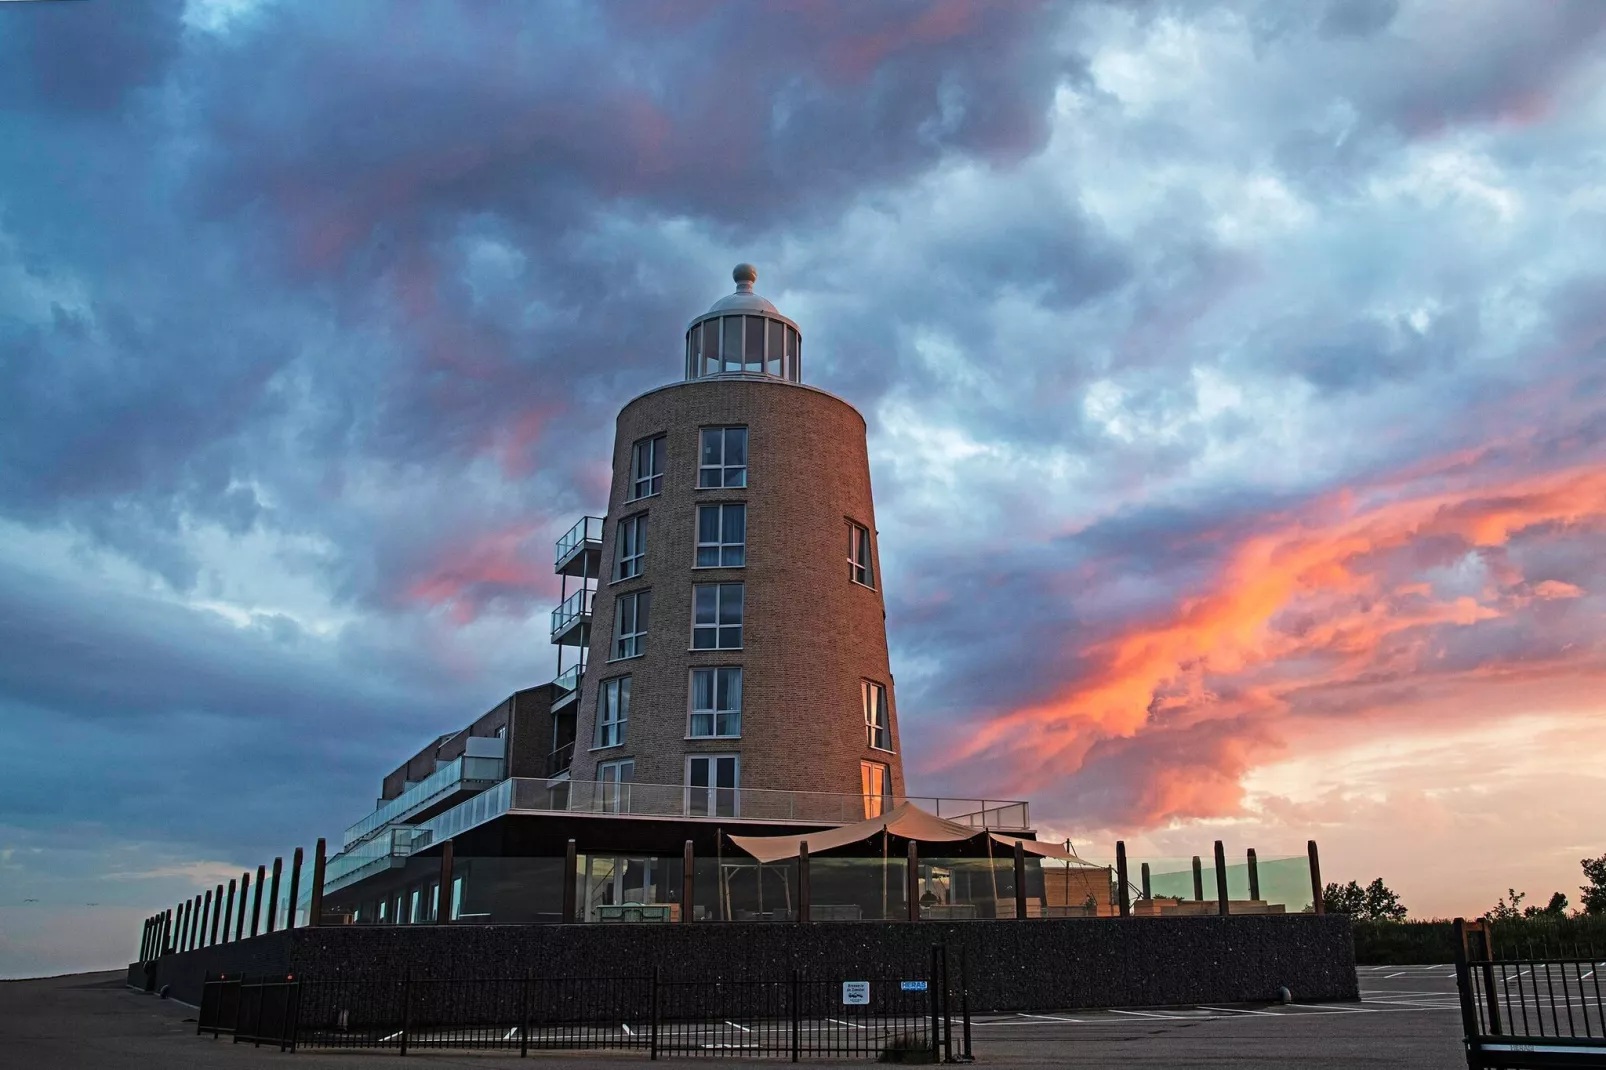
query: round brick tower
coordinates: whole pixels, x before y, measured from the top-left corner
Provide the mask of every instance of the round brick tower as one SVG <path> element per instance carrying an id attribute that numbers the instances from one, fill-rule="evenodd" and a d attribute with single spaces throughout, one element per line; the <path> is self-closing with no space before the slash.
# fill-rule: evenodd
<path id="1" fill-rule="evenodd" d="M 847 402 L 801 382 L 801 337 L 797 326 L 751 290 L 757 272 L 742 264 L 733 272 L 739 288 L 691 323 L 686 336 L 685 378 L 627 402 L 617 419 L 612 478 L 587 666 L 580 690 L 572 780 L 631 784 L 634 794 L 677 792 L 693 815 L 788 816 L 788 808 L 807 807 L 817 817 L 843 801 L 767 793 L 771 791 L 863 795 L 840 816 L 859 819 L 904 793 L 892 679 L 889 668 L 864 418 Z"/>

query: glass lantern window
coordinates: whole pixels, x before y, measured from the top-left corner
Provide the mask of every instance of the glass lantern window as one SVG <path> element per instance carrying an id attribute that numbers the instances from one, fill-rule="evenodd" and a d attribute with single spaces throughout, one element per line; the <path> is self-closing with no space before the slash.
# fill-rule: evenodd
<path id="1" fill-rule="evenodd" d="M 743 337 L 742 332 L 743 316 L 729 316 L 723 318 L 723 372 L 740 372 L 742 368 L 741 358 Z"/>
<path id="2" fill-rule="evenodd" d="M 799 336 L 795 328 L 787 327 L 785 333 L 785 377 L 795 382 L 800 380 Z"/>
<path id="3" fill-rule="evenodd" d="M 706 320 L 699 326 L 701 365 L 700 374 L 705 375 L 719 374 L 720 369 L 719 334 L 720 320 Z"/>
<path id="4" fill-rule="evenodd" d="M 762 317 L 746 316 L 744 371 L 761 374 L 764 370 L 765 321 Z"/>
<path id="5" fill-rule="evenodd" d="M 785 330 L 783 323 L 770 319 L 767 323 L 767 341 L 765 371 L 771 375 L 779 377 L 783 375 L 784 334 Z"/>

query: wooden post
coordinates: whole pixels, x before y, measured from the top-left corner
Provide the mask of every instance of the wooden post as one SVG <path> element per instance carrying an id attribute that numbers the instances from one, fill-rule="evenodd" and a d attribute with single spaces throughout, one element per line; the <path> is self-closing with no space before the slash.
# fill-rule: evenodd
<path id="1" fill-rule="evenodd" d="M 196 942 L 197 948 L 204 948 L 207 944 L 207 925 L 214 913 L 212 902 L 213 895 L 211 890 L 207 890 L 203 896 Z"/>
<path id="2" fill-rule="evenodd" d="M 443 841 L 440 868 L 439 884 L 437 890 L 436 915 L 436 924 L 448 924 L 452 921 L 450 909 L 454 862 L 454 845 L 451 839 Z"/>
<path id="3" fill-rule="evenodd" d="M 806 839 L 799 843 L 799 852 L 797 860 L 798 908 L 798 922 L 802 923 L 810 921 L 811 890 L 808 847 Z"/>
<path id="4" fill-rule="evenodd" d="M 250 933 L 252 937 L 258 935 L 261 916 L 261 908 L 264 894 L 266 879 L 266 866 L 259 865 L 256 876 L 256 884 Z"/>
<path id="5" fill-rule="evenodd" d="M 165 955 L 171 952 L 173 929 L 173 912 L 170 908 L 164 912 L 159 941 L 159 955 Z"/>
<path id="6" fill-rule="evenodd" d="M 210 926 L 210 937 L 209 944 L 216 945 L 219 941 L 219 929 L 223 914 L 223 886 L 220 882 L 216 887 L 213 902 L 213 915 Z"/>
<path id="7" fill-rule="evenodd" d="M 1247 851 L 1247 869 L 1250 900 L 1260 900 L 1260 889 L 1259 885 L 1257 851 L 1250 847 Z"/>
<path id="8" fill-rule="evenodd" d="M 1014 894 L 1017 920 L 1025 920 L 1027 916 L 1027 901 L 1025 881 L 1025 854 L 1022 840 L 1016 839 L 1014 846 L 1013 868 Z"/>
<path id="9" fill-rule="evenodd" d="M 1318 850 L 1316 840 L 1308 840 L 1308 852 L 1311 884 L 1313 895 L 1313 912 L 1318 915 L 1326 913 L 1323 899 L 1323 887 L 1320 870 Z"/>
<path id="10" fill-rule="evenodd" d="M 577 896 L 576 884 L 578 879 L 577 845 L 575 839 L 570 838 L 566 845 L 561 923 L 571 923 L 576 920 Z"/>
<path id="11" fill-rule="evenodd" d="M 288 899 L 286 909 L 285 928 L 290 929 L 296 928 L 296 921 L 299 899 L 300 878 L 303 862 L 303 851 L 302 847 L 296 847 L 293 853 Z"/>
<path id="12" fill-rule="evenodd" d="M 695 860 L 693 840 L 688 839 L 684 842 L 683 853 L 683 874 L 681 896 L 681 921 L 686 924 L 693 920 L 695 882 Z"/>
<path id="13" fill-rule="evenodd" d="M 1224 846 L 1223 841 L 1217 839 L 1214 843 L 1214 862 L 1216 873 L 1216 878 L 1218 905 L 1218 911 L 1221 916 L 1227 916 L 1229 912 L 1228 884 L 1227 879 Z"/>
<path id="14" fill-rule="evenodd" d="M 283 862 L 282 855 L 275 858 L 272 871 L 266 927 L 266 932 L 270 933 L 274 931 L 276 923 Z"/>
<path id="15" fill-rule="evenodd" d="M 228 884 L 227 903 L 223 915 L 223 941 L 228 942 L 230 938 L 230 927 L 234 918 L 234 906 L 236 891 L 236 880 L 231 878 Z M 235 935 L 236 940 L 238 936 L 237 929 Z"/>
<path id="16" fill-rule="evenodd" d="M 316 841 L 314 857 L 308 924 L 312 926 L 318 926 L 322 924 L 324 886 L 326 873 L 326 838 L 320 838 Z"/>
<path id="17" fill-rule="evenodd" d="M 910 839 L 907 850 L 906 891 L 908 920 L 914 922 L 919 920 L 919 871 L 918 850 L 916 841 Z"/>
<path id="18" fill-rule="evenodd" d="M 191 951 L 197 946 L 197 936 L 199 925 L 199 914 L 201 903 L 201 896 L 197 895 L 187 903 L 186 922 L 186 932 L 185 951 Z"/>
<path id="19" fill-rule="evenodd" d="M 1192 856 L 1192 872 L 1195 901 L 1203 902 L 1203 887 L 1201 861 L 1199 856 Z"/>
<path id="20" fill-rule="evenodd" d="M 1141 898 L 1146 901 L 1152 900 L 1150 872 L 1150 868 L 1149 863 L 1145 862 L 1141 864 Z"/>
<path id="21" fill-rule="evenodd" d="M 1128 865 L 1126 849 L 1124 841 L 1117 841 L 1116 848 L 1116 860 L 1118 891 L 1118 899 L 1119 917 L 1130 917 L 1130 902 L 1128 886 Z"/>
<path id="22" fill-rule="evenodd" d="M 176 937 L 175 950 L 181 953 L 187 949 L 188 921 L 188 913 L 189 901 L 187 900 L 177 905 L 176 909 L 177 922 L 175 928 Z"/>

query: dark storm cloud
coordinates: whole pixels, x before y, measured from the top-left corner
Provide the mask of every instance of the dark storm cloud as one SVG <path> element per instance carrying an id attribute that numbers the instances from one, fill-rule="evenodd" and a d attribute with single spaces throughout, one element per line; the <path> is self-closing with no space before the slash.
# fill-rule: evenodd
<path id="1" fill-rule="evenodd" d="M 1386 28 L 1399 11 L 1399 0 L 1332 0 L 1323 15 L 1319 27 L 1320 34 L 1326 38 L 1368 37 Z"/>
<path id="2" fill-rule="evenodd" d="M 183 0 L 92 0 L 88 3 L 50 3 L 34 5 L 41 10 L 26 13 L 6 11 L 0 29 L 0 84 L 45 112 L 81 115 L 116 110 L 131 91 L 158 85 L 181 50 Z"/>

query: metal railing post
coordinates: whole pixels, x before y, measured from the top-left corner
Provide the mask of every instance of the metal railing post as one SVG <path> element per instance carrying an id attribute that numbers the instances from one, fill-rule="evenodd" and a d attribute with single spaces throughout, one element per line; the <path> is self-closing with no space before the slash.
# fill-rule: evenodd
<path id="1" fill-rule="evenodd" d="M 1258 872 L 1258 859 L 1256 849 L 1249 848 L 1246 855 L 1249 892 L 1249 898 L 1253 901 L 1260 901 L 1260 890 Z"/>
<path id="2" fill-rule="evenodd" d="M 566 846 L 562 901 L 562 923 L 574 923 L 577 909 L 577 890 L 576 886 L 578 879 L 577 848 L 576 839 L 569 838 Z"/>
<path id="3" fill-rule="evenodd" d="M 1219 915 L 1224 916 L 1229 916 L 1229 898 L 1225 859 L 1224 844 L 1222 840 L 1216 840 L 1213 845 Z"/>
<path id="4" fill-rule="evenodd" d="M 811 895 L 811 885 L 809 863 L 808 845 L 806 839 L 799 842 L 799 853 L 797 857 L 797 871 L 798 923 L 810 922 Z"/>
<path id="5" fill-rule="evenodd" d="M 1313 839 L 1308 841 L 1308 854 L 1311 884 L 1313 895 L 1313 913 L 1318 915 L 1325 914 L 1325 907 L 1323 899 L 1323 886 L 1321 877 L 1317 842 Z"/>
<path id="6" fill-rule="evenodd" d="M 938 989 L 940 982 L 939 958 L 942 947 L 934 944 L 931 949 L 928 989 L 930 1009 L 930 1026 L 929 1043 L 933 1063 L 941 1059 L 940 1035 L 940 1002 Z"/>
<path id="7" fill-rule="evenodd" d="M 791 972 L 790 997 L 790 1054 L 792 1062 L 798 1062 L 800 1057 L 800 1030 L 801 1022 L 800 977 L 798 969 L 794 967 Z"/>
<path id="8" fill-rule="evenodd" d="M 530 972 L 527 968 L 522 984 L 521 1006 L 520 1047 L 520 1058 L 528 1057 L 530 1021 L 530 999 L 531 977 Z"/>
<path id="9" fill-rule="evenodd" d="M 1453 923 L 1455 938 L 1455 967 L 1468 1070 L 1479 1070 L 1483 1065 L 1478 1024 L 1472 991 L 1472 975 L 1469 967 L 1466 943 L 1465 920 L 1457 917 Z"/>
<path id="10" fill-rule="evenodd" d="M 1128 865 L 1125 841 L 1116 841 L 1116 861 L 1118 890 L 1118 900 L 1119 916 L 1124 917 L 1130 916 L 1130 900 L 1128 884 Z"/>
<path id="11" fill-rule="evenodd" d="M 442 846 L 439 880 L 436 899 L 436 924 L 449 924 L 452 920 L 450 915 L 451 887 L 453 879 L 454 857 L 453 840 L 447 839 Z"/>
<path id="12" fill-rule="evenodd" d="M 405 1056 L 408 1051 L 409 1034 L 411 1017 L 412 971 L 409 967 L 404 970 L 402 1020 L 400 1034 L 400 1055 Z"/>
<path id="13" fill-rule="evenodd" d="M 308 922 L 308 926 L 320 926 L 322 922 L 324 889 L 326 874 L 326 838 L 320 838 L 316 841 L 312 874 L 312 880 Z"/>
<path id="14" fill-rule="evenodd" d="M 683 854 L 683 874 L 681 894 L 681 922 L 688 923 L 693 920 L 695 883 L 695 857 L 693 840 L 688 839 L 684 841 Z"/>
<path id="15" fill-rule="evenodd" d="M 653 969 L 651 984 L 650 1058 L 656 1061 L 659 1051 L 659 1028 L 660 1008 L 659 999 L 660 969 L 656 964 Z"/>
<path id="16" fill-rule="evenodd" d="M 1014 876 L 1014 894 L 1017 920 L 1025 920 L 1027 916 L 1027 900 L 1025 882 L 1025 854 L 1022 840 L 1016 839 L 1014 846 L 1013 868 Z"/>
<path id="17" fill-rule="evenodd" d="M 968 998 L 968 979 L 966 950 L 962 947 L 960 954 L 960 993 L 962 1024 L 962 1037 L 963 1057 L 966 1062 L 973 1061 L 973 1055 L 971 1039 L 971 1025 Z"/>
<path id="18" fill-rule="evenodd" d="M 907 848 L 906 892 L 908 920 L 912 922 L 919 921 L 919 864 L 917 842 L 910 839 Z"/>

